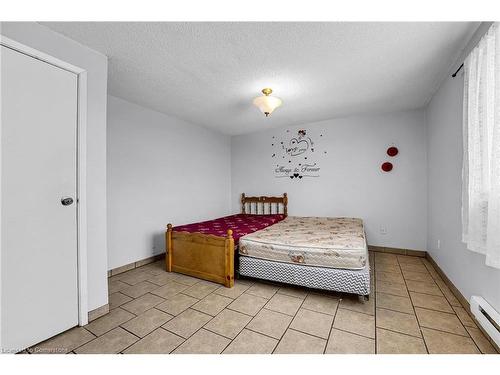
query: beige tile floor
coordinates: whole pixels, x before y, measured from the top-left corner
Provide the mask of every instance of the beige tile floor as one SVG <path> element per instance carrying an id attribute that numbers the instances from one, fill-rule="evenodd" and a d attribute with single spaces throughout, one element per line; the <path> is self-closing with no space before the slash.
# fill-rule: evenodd
<path id="1" fill-rule="evenodd" d="M 228 289 L 213 283 L 186 276 L 163 271 L 163 262 L 157 262 L 109 278 L 109 293 L 110 313 L 85 326 L 72 329 L 27 350 L 36 353 L 289 353 L 497 353 L 427 260 L 421 258 L 381 253 L 370 253 L 372 273 L 372 293 L 369 302 L 363 302 L 355 296 L 276 284 L 250 279 L 237 280 L 234 288 Z"/>

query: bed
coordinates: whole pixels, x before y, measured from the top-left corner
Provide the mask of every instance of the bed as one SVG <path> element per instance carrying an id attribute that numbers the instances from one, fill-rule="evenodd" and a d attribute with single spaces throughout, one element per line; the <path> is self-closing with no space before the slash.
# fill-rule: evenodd
<path id="1" fill-rule="evenodd" d="M 209 221 L 173 227 L 171 223 L 167 225 L 166 236 L 166 271 L 175 272 L 222 284 L 228 287 L 234 286 L 235 248 L 238 244 L 240 237 L 268 227 L 284 219 L 287 215 L 288 198 L 286 192 L 280 197 L 269 197 L 265 196 L 253 197 L 248 197 L 243 194 L 241 198 L 242 210 L 241 214 L 229 216 Z"/>
<path id="2" fill-rule="evenodd" d="M 208 221 L 174 227 L 168 223 L 166 234 L 166 267 L 168 272 L 176 272 L 219 283 L 229 287 L 234 286 L 235 260 L 239 262 L 239 275 L 319 289 L 358 294 L 368 299 L 370 292 L 370 274 L 367 245 L 362 219 L 349 218 L 289 217 L 287 213 L 288 199 L 286 193 L 281 197 L 247 197 L 242 193 L 242 213 Z"/>
<path id="3" fill-rule="evenodd" d="M 241 275 L 304 286 L 312 288 L 324 289 L 357 294 L 368 298 L 370 291 L 370 276 L 367 244 L 362 220 L 355 218 L 288 217 L 282 221 L 240 238 L 239 251 L 239 271 Z"/>

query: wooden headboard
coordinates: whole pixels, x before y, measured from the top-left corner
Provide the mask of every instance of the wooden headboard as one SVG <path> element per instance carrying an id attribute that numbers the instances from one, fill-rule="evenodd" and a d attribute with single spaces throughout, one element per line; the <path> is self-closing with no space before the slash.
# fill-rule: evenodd
<path id="1" fill-rule="evenodd" d="M 270 197 L 266 196 L 252 197 L 246 197 L 244 192 L 241 196 L 242 212 L 244 214 L 283 214 L 287 217 L 287 204 L 288 202 L 287 193 L 285 193 L 280 197 Z"/>

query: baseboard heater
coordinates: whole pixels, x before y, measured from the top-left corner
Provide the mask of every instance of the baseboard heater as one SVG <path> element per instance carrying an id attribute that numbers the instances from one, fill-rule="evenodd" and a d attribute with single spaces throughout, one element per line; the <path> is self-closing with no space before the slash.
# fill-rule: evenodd
<path id="1" fill-rule="evenodd" d="M 494 342 L 495 342 L 497 346 L 500 346 L 500 314 L 485 300 L 481 297 L 477 296 L 472 296 L 470 302 L 470 306 L 472 314 L 474 315 L 476 319 Z"/>

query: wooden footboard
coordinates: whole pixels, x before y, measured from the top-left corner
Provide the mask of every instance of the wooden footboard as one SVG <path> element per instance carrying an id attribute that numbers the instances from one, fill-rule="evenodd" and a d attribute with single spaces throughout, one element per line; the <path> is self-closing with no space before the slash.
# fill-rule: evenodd
<path id="1" fill-rule="evenodd" d="M 232 229 L 228 229 L 225 237 L 198 233 L 174 231 L 172 225 L 168 223 L 166 233 L 166 271 L 171 272 L 176 272 L 219 283 L 229 287 L 234 286 L 234 266 L 235 247 Z M 248 197 L 242 194 L 241 199 L 243 214 L 280 214 L 287 215 L 288 198 L 286 192 L 280 197 L 270 197 L 266 196 Z"/>
<path id="2" fill-rule="evenodd" d="M 169 272 L 177 272 L 222 284 L 228 287 L 234 286 L 234 240 L 232 234 L 232 230 L 227 230 L 227 237 L 222 237 L 198 233 L 177 232 L 172 229 L 172 225 L 168 223 L 166 234 L 166 246 L 167 250 L 166 263 L 166 270 Z"/>

